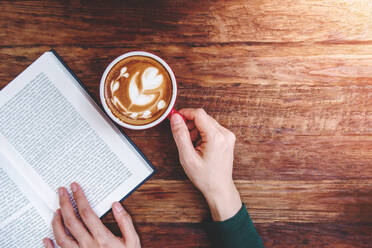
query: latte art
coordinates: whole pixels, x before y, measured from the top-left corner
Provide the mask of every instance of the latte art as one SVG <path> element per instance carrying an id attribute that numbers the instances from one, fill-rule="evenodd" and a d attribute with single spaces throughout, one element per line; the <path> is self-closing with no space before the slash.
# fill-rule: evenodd
<path id="1" fill-rule="evenodd" d="M 124 106 L 124 104 L 120 102 L 119 98 L 114 94 L 120 87 L 120 82 L 117 80 L 121 77 L 128 78 L 131 76 L 126 72 L 128 67 L 124 67 L 121 69 L 121 73 L 117 79 L 111 82 L 111 87 L 112 103 L 119 109 L 123 109 L 123 114 L 127 115 L 131 118 L 135 119 L 140 118 L 149 118 L 152 116 L 152 112 L 148 109 L 153 109 L 155 104 L 158 111 L 165 107 L 165 101 L 161 97 L 163 96 L 162 92 L 163 88 L 159 87 L 164 83 L 163 77 L 159 72 L 158 68 L 152 67 L 147 67 L 142 74 L 141 80 L 138 78 L 139 70 L 134 74 L 129 82 L 129 86 L 128 95 L 130 101 L 128 106 Z M 151 106 L 146 108 L 146 110 L 139 112 L 135 112 L 131 111 L 133 105 L 142 106 L 147 106 L 151 104 Z M 150 90 L 157 90 L 157 92 L 153 92 Z"/>
<path id="2" fill-rule="evenodd" d="M 172 85 L 170 77 L 165 69 L 159 62 L 147 57 L 133 56 L 125 59 L 117 63 L 111 70 L 106 80 L 105 87 L 106 102 L 115 116 L 131 124 L 145 124 L 147 121 L 150 122 L 162 115 L 165 111 L 171 99 Z"/>

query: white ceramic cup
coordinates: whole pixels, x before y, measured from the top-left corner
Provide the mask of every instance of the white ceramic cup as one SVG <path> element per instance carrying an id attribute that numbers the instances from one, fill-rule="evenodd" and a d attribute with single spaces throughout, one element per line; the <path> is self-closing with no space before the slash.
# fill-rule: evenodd
<path id="1" fill-rule="evenodd" d="M 177 86 L 176 79 L 172 70 L 166 62 L 159 57 L 153 54 L 147 52 L 141 51 L 133 51 L 124 54 L 118 57 L 110 63 L 104 72 L 100 82 L 100 96 L 101 102 L 104 108 L 104 109 L 111 119 L 121 126 L 129 129 L 138 130 L 148 129 L 157 125 L 167 118 L 169 116 L 177 111 L 173 108 L 176 100 L 177 92 Z M 167 108 L 165 112 L 158 118 L 152 122 L 144 125 L 134 125 L 124 122 L 115 116 L 107 105 L 104 92 L 105 82 L 107 76 L 112 67 L 120 61 L 126 58 L 132 56 L 143 56 L 151 58 L 159 62 L 167 71 L 170 76 L 172 84 L 172 94 L 170 103 Z"/>

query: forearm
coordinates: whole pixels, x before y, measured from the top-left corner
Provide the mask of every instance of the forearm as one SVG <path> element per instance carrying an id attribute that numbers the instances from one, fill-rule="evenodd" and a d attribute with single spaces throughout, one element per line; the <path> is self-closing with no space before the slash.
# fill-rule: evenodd
<path id="1" fill-rule="evenodd" d="M 235 186 L 233 181 L 226 187 L 224 187 L 218 191 L 209 193 L 204 195 L 209 206 L 212 218 L 215 221 L 223 221 L 228 219 L 232 217 L 241 209 L 242 203 L 239 193 Z"/>
<path id="2" fill-rule="evenodd" d="M 229 248 L 233 247 L 236 248 L 244 247 L 259 248 L 263 247 L 263 245 L 260 237 L 257 233 L 244 204 L 243 205 L 238 191 L 235 186 L 233 180 L 230 183 L 215 192 L 209 192 L 209 194 L 204 194 L 210 209 L 213 221 L 215 222 L 209 224 L 209 235 L 214 247 Z"/>

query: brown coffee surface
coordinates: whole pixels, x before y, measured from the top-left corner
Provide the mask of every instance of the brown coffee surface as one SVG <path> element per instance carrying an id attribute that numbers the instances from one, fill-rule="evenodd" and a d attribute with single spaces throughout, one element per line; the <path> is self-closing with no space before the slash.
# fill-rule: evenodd
<path id="1" fill-rule="evenodd" d="M 106 102 L 112 113 L 118 118 L 124 122 L 133 125 L 144 125 L 154 121 L 163 115 L 170 103 L 173 89 L 170 76 L 166 69 L 157 61 L 151 58 L 144 56 L 132 56 L 123 59 L 114 65 L 109 72 L 105 81 L 104 93 Z"/>

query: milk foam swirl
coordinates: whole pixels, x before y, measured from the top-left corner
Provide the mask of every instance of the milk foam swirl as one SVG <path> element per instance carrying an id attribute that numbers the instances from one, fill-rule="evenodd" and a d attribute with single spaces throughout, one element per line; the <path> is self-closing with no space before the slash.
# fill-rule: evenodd
<path id="1" fill-rule="evenodd" d="M 161 86 L 164 84 L 164 79 L 163 75 L 159 74 L 159 70 L 157 68 L 150 66 L 146 67 L 143 71 L 137 71 L 130 75 L 127 70 L 129 69 L 125 66 L 121 68 L 119 76 L 114 80 L 112 80 L 110 85 L 111 95 L 112 96 L 111 101 L 118 110 L 122 110 L 121 113 L 132 119 L 146 119 L 152 117 L 154 111 L 158 111 L 166 107 L 166 103 L 163 97 L 163 93 L 164 87 Z M 127 87 L 126 98 L 129 99 L 129 104 L 125 104 L 121 102 L 117 94 L 116 94 L 121 86 Z M 138 109 L 142 109 L 139 112 Z"/>

